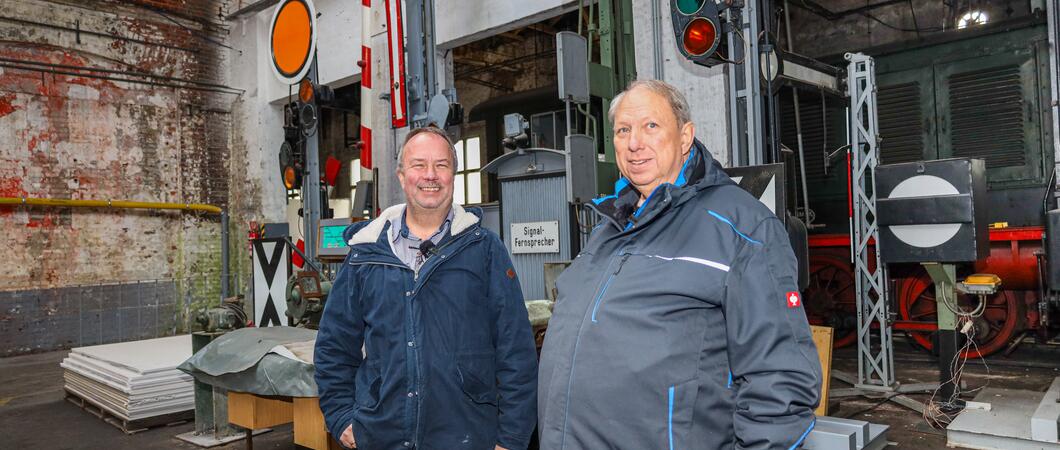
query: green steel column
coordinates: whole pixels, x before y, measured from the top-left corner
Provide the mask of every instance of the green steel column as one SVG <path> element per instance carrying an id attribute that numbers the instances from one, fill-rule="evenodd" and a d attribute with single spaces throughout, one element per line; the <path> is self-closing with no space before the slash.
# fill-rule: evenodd
<path id="1" fill-rule="evenodd" d="M 609 193 L 618 175 L 615 159 L 612 126 L 606 113 L 612 99 L 636 77 L 634 53 L 632 0 L 602 0 L 597 4 L 598 14 L 589 30 L 590 42 L 592 42 L 592 33 L 597 33 L 599 37 L 599 63 L 589 61 L 590 94 L 601 99 L 602 114 L 601 137 L 604 149 L 604 162 L 598 163 L 598 186 L 599 192 Z"/>
<path id="2" fill-rule="evenodd" d="M 921 263 L 925 268 L 935 283 L 935 287 L 937 307 L 937 316 L 938 328 L 941 330 L 956 330 L 956 315 L 943 302 L 944 298 L 950 299 L 956 305 L 956 294 L 955 286 L 956 282 L 955 265 L 951 264 L 929 263 Z"/>
<path id="3" fill-rule="evenodd" d="M 936 350 L 938 354 L 938 361 L 940 386 L 938 392 L 940 396 L 942 410 L 949 413 L 960 409 L 964 406 L 961 400 L 956 398 L 956 384 L 954 380 L 954 365 L 963 337 L 956 331 L 956 316 L 944 302 L 948 298 L 951 304 L 957 305 L 955 284 L 956 280 L 954 264 L 922 263 L 922 264 L 936 284 L 937 320 L 938 325 Z M 955 399 L 951 404 L 950 399 Z"/>
<path id="4" fill-rule="evenodd" d="M 214 431 L 213 389 L 211 385 L 195 380 L 194 385 L 195 415 L 195 430 L 199 435 Z M 192 334 L 192 353 L 194 354 L 211 342 L 214 338 L 213 333 L 200 332 L 196 332 Z"/>

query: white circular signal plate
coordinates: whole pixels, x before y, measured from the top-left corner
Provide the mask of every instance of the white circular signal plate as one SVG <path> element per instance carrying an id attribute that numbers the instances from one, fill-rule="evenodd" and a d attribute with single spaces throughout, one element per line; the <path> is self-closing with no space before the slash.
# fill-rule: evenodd
<path id="1" fill-rule="evenodd" d="M 911 246 L 923 248 L 931 248 L 944 244 L 956 235 L 960 229 L 961 224 L 957 223 L 947 224 L 893 225 L 888 227 L 898 239 Z M 949 182 L 941 178 L 930 175 L 918 175 L 902 181 L 893 189 L 888 198 L 905 198 L 948 195 L 956 195 L 960 192 Z"/>

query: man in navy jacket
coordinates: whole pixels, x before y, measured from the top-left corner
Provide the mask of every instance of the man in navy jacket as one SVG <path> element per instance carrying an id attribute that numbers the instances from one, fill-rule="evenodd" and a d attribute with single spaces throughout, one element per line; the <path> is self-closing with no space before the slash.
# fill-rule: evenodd
<path id="1" fill-rule="evenodd" d="M 351 247 L 327 301 L 316 343 L 314 360 L 321 407 L 329 432 L 346 447 L 371 450 L 384 449 L 526 449 L 536 422 L 536 350 L 519 283 L 506 250 L 497 235 L 479 226 L 480 210 L 465 210 L 453 202 L 453 185 L 457 157 L 451 140 L 438 128 L 421 128 L 410 133 L 401 150 L 397 175 L 407 198 L 407 204 L 392 206 L 373 221 L 354 224 L 344 234 Z"/>

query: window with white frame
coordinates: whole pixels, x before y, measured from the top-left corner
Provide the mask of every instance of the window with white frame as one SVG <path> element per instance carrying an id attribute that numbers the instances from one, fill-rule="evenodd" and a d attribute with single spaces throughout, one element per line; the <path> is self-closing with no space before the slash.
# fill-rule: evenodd
<path id="1" fill-rule="evenodd" d="M 454 201 L 464 205 L 482 203 L 481 157 L 480 138 L 476 136 L 463 139 L 455 143 L 458 158 L 456 175 L 454 181 Z"/>
<path id="2" fill-rule="evenodd" d="M 967 12 L 958 19 L 957 29 L 964 29 L 970 26 L 983 25 L 987 23 L 988 19 L 987 15 L 985 12 L 978 10 L 973 10 Z"/>

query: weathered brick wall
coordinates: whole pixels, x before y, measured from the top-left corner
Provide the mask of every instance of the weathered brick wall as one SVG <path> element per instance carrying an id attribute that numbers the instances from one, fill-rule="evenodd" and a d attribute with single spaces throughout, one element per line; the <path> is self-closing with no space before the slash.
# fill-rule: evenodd
<path id="1" fill-rule="evenodd" d="M 0 3 L 0 196 L 72 199 L 113 199 L 159 202 L 228 204 L 230 106 L 239 92 L 226 88 L 227 30 L 221 17 L 229 8 L 223 0 L 54 1 L 36 0 L 6 0 Z M 0 341 L 13 343 L 0 346 L 0 356 L 83 344 L 80 339 L 48 339 L 49 333 L 24 333 L 59 323 L 66 329 L 96 311 L 96 317 L 122 317 L 145 305 L 132 301 L 111 302 L 117 316 L 102 301 L 90 301 L 88 307 L 73 301 L 82 285 L 163 279 L 177 280 L 171 303 L 181 310 L 217 300 L 220 252 L 218 216 L 155 211 L 20 207 L 1 207 L 0 216 L 0 260 L 6 261 L 0 280 Z M 144 338 L 146 323 L 136 323 L 136 332 L 114 334 L 114 339 Z M 77 317 L 73 322 L 55 322 L 55 316 Z M 3 303 L 19 297 L 18 308 Z M 177 329 L 155 329 L 161 335 Z"/>

